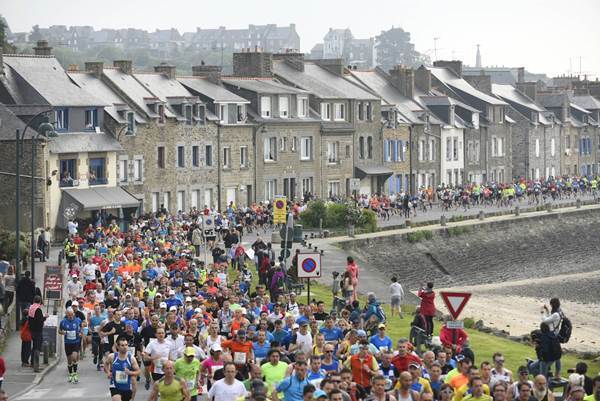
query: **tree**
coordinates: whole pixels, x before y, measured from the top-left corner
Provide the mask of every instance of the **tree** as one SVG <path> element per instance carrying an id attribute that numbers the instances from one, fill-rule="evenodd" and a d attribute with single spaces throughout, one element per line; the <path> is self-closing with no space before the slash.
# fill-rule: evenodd
<path id="1" fill-rule="evenodd" d="M 5 17 L 0 16 L 0 44 L 2 53 L 8 54 L 12 54 L 16 53 L 16 48 L 12 44 L 8 43 L 7 38 L 8 34 L 10 31 L 7 23 L 4 18 Z"/>
<path id="2" fill-rule="evenodd" d="M 414 45 L 410 41 L 410 33 L 405 31 L 401 28 L 392 28 L 390 30 L 384 31 L 376 37 L 377 45 L 376 44 L 377 60 L 377 64 L 385 70 L 389 70 L 396 65 L 401 64 L 413 67 L 417 67 L 423 59 L 419 52 L 416 51 Z"/>

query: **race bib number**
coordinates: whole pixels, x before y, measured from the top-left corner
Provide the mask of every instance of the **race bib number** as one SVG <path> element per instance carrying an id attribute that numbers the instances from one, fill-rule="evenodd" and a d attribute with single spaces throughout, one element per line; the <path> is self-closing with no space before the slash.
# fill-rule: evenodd
<path id="1" fill-rule="evenodd" d="M 260 365 L 262 361 L 264 358 L 259 357 L 255 357 L 255 363 L 258 365 Z"/>
<path id="2" fill-rule="evenodd" d="M 74 330 L 67 330 L 66 333 L 66 339 L 69 340 L 76 340 L 77 336 L 77 332 Z"/>
<path id="3" fill-rule="evenodd" d="M 116 371 L 115 374 L 115 382 L 118 384 L 127 384 L 128 382 L 128 375 L 123 371 Z"/>
<path id="4" fill-rule="evenodd" d="M 162 359 L 157 359 L 154 364 L 155 365 L 155 369 L 158 370 L 162 370 L 163 363 Z"/>
<path id="5" fill-rule="evenodd" d="M 212 366 L 211 367 L 211 375 L 214 376 L 215 372 L 223 367 L 222 365 L 214 365 Z"/>
<path id="6" fill-rule="evenodd" d="M 387 346 L 383 346 L 378 349 L 382 352 L 386 352 L 388 351 L 388 347 Z"/>
<path id="7" fill-rule="evenodd" d="M 240 352 L 235 352 L 234 354 L 234 358 L 233 362 L 238 365 L 241 365 L 246 363 L 246 353 Z"/>
<path id="8" fill-rule="evenodd" d="M 186 383 L 189 391 L 193 390 L 195 387 L 196 381 L 194 380 L 187 380 Z"/>

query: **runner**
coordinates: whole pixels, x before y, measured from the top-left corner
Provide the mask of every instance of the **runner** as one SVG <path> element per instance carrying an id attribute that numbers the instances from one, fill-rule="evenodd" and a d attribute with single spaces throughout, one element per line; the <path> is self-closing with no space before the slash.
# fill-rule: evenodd
<path id="1" fill-rule="evenodd" d="M 66 315 L 60 323 L 59 328 L 59 334 L 64 336 L 64 341 L 65 353 L 67 357 L 68 369 L 68 383 L 78 383 L 79 379 L 77 371 L 78 365 L 80 346 L 81 348 L 82 321 L 76 317 L 73 309 L 69 307 L 66 311 Z"/>
<path id="2" fill-rule="evenodd" d="M 136 381 L 133 379 L 138 377 L 141 372 L 138 364 L 134 356 L 129 352 L 128 341 L 124 336 L 119 336 L 115 342 L 118 351 L 107 356 L 104 363 L 104 370 L 107 376 L 110 381 L 109 388 L 111 395 L 112 401 L 129 401 L 135 399 L 136 385 Z"/>
<path id="3" fill-rule="evenodd" d="M 162 367 L 164 373 L 162 378 L 154 383 L 149 397 L 149 401 L 157 401 L 160 396 L 160 401 L 190 401 L 190 394 L 185 380 L 175 377 L 175 372 L 174 363 L 171 361 L 166 361 Z"/>

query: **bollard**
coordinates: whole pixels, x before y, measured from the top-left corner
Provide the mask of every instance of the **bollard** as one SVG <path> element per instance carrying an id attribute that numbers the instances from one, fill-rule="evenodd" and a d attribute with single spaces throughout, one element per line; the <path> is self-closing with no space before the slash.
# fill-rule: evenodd
<path id="1" fill-rule="evenodd" d="M 318 247 L 316 246 L 314 246 L 314 251 L 317 252 L 318 251 Z"/>
<path id="2" fill-rule="evenodd" d="M 40 354 L 39 350 L 35 349 L 33 351 L 33 369 L 35 373 L 40 372 L 39 363 L 39 358 Z"/>
<path id="3" fill-rule="evenodd" d="M 307 246 L 308 248 L 312 248 L 312 243 L 308 243 Z"/>
<path id="4" fill-rule="evenodd" d="M 49 361 L 49 345 L 47 341 L 45 339 L 42 344 L 43 362 L 46 365 L 48 365 Z"/>
<path id="5" fill-rule="evenodd" d="M 445 215 L 442 215 L 440 218 L 440 225 L 442 226 L 446 226 L 446 224 L 447 220 Z"/>
<path id="6" fill-rule="evenodd" d="M 578 198 L 576 201 L 576 207 L 577 209 L 581 208 L 582 202 L 581 203 L 581 199 Z"/>
<path id="7" fill-rule="evenodd" d="M 320 255 L 323 256 L 324 255 L 324 251 L 322 248 L 320 251 Z"/>
<path id="8" fill-rule="evenodd" d="M 478 219 L 480 220 L 484 220 L 485 216 L 485 213 L 483 211 L 479 211 L 478 215 Z"/>
<path id="9" fill-rule="evenodd" d="M 519 216 L 520 214 L 520 206 L 518 205 L 516 206 L 515 207 L 515 216 Z"/>

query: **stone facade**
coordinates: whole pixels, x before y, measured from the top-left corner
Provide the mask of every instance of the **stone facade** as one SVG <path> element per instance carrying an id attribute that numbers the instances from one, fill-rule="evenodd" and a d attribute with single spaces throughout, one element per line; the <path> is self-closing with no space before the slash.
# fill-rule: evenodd
<path id="1" fill-rule="evenodd" d="M 389 194 L 405 192 L 409 190 L 410 182 L 410 162 L 411 158 L 410 147 L 410 135 L 411 127 L 407 124 L 397 124 L 386 124 L 383 130 L 383 165 L 391 170 L 395 173 L 387 179 L 386 185 L 384 185 L 383 191 Z"/>
<path id="2" fill-rule="evenodd" d="M 410 151 L 411 155 L 412 174 L 411 193 L 415 193 L 420 187 L 436 187 L 440 181 L 440 151 L 441 125 L 427 122 L 422 125 L 415 125 L 413 129 L 411 147 Z"/>
<path id="3" fill-rule="evenodd" d="M 219 192 L 220 206 L 223 211 L 232 200 L 236 206 L 245 206 L 250 205 L 254 202 L 256 189 L 254 178 L 254 174 L 256 165 L 255 158 L 255 147 L 253 142 L 254 126 L 245 124 L 240 126 L 232 125 L 221 125 L 217 128 L 219 141 L 220 163 Z M 228 166 L 223 165 L 223 157 L 226 147 L 229 151 L 230 162 Z"/>

